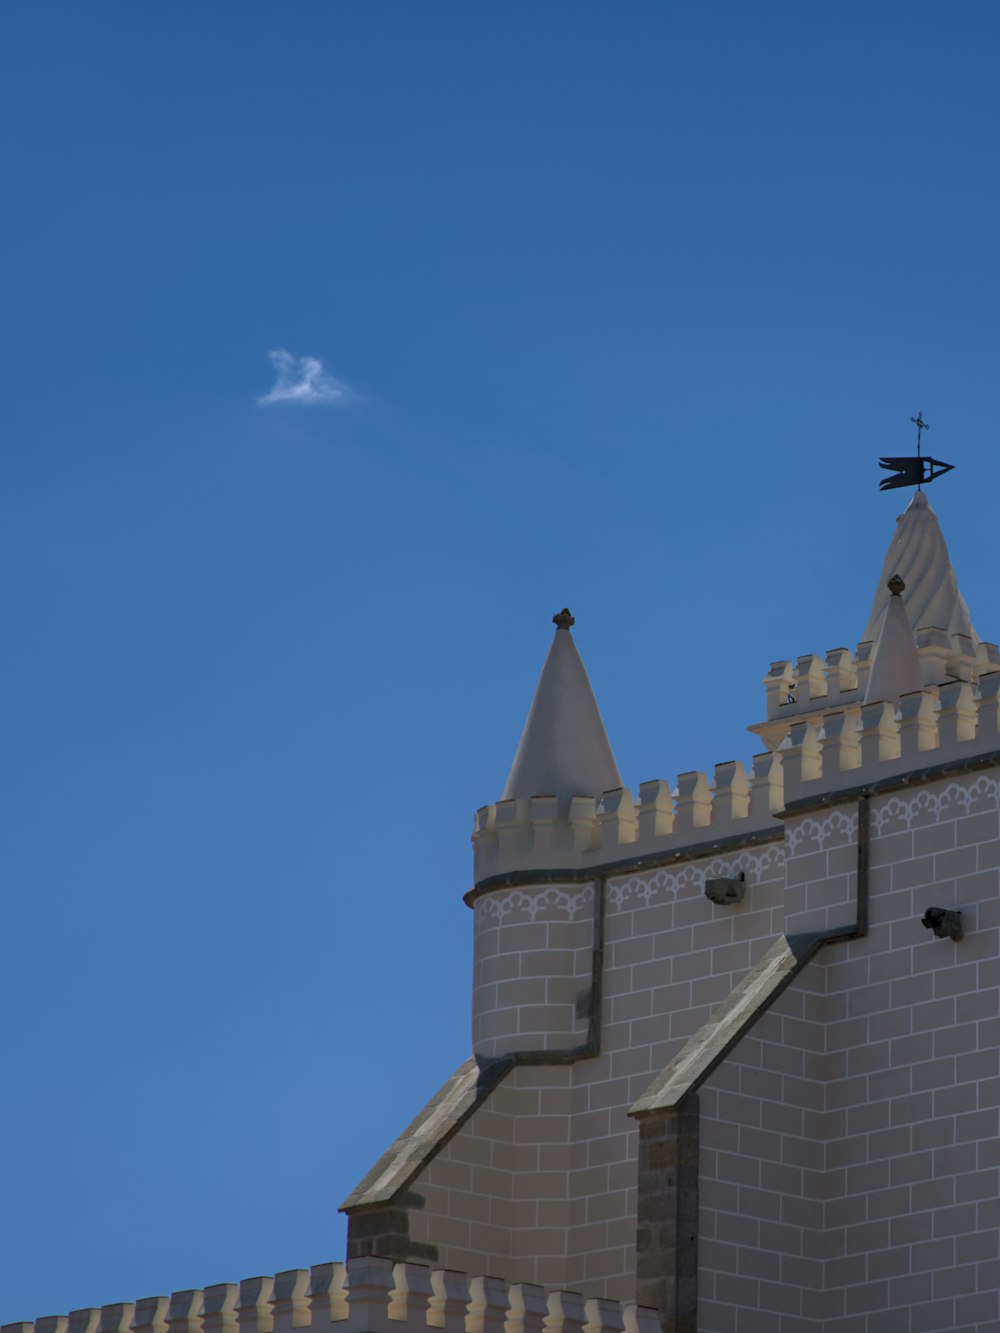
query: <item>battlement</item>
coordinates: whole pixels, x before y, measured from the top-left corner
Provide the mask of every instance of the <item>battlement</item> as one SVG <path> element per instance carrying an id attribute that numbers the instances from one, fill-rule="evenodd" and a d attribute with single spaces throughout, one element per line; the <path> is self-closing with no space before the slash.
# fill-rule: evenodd
<path id="1" fill-rule="evenodd" d="M 587 1299 L 573 1291 L 550 1291 L 531 1283 L 512 1283 L 490 1276 L 470 1276 L 456 1271 L 368 1256 L 343 1263 L 330 1263 L 198 1289 L 75 1311 L 69 1314 L 3 1325 L 0 1333 L 238 1333 L 290 1333 L 294 1329 L 327 1329 L 335 1323 L 346 1333 L 398 1333 L 439 1328 L 447 1333 L 660 1333 L 659 1315 L 647 1307 L 600 1298 Z"/>
<path id="2" fill-rule="evenodd" d="M 773 747 L 754 758 L 750 774 L 739 760 L 717 764 L 712 781 L 701 770 L 679 774 L 675 787 L 661 778 L 641 784 L 637 798 L 628 787 L 605 792 L 600 798 L 543 796 L 498 802 L 478 810 L 473 835 L 476 883 L 495 875 L 538 869 L 579 869 L 652 854 L 660 856 L 698 844 L 745 836 L 773 826 L 776 815 L 792 800 L 874 782 L 898 774 L 1000 750 L 1000 655 L 994 645 L 982 644 L 979 652 L 945 659 L 938 630 L 926 635 L 922 663 L 928 662 L 935 645 L 943 651 L 934 659 L 960 674 L 901 697 L 899 702 L 862 702 L 868 664 L 863 652 L 854 658 L 843 649 L 832 650 L 822 671 L 819 658 L 800 659 L 798 675 L 791 674 L 791 663 L 775 663 L 767 683 L 794 681 L 798 692 L 791 703 L 775 705 L 776 718 L 751 729 Z"/>
<path id="3" fill-rule="evenodd" d="M 792 721 L 781 749 L 786 803 L 816 794 L 875 783 L 899 774 L 964 760 L 1000 750 L 1000 670 L 981 675 L 977 686 L 962 679 L 902 695 L 898 705 L 882 701 L 853 705 Z"/>
<path id="4" fill-rule="evenodd" d="M 802 655 L 794 664 L 788 660 L 774 662 L 764 680 L 767 721 L 749 727 L 752 733 L 759 735 L 770 750 L 777 749 L 786 738 L 793 723 L 800 717 L 839 709 L 846 705 L 863 703 L 871 669 L 874 647 L 873 641 L 862 641 L 854 653 L 843 647 L 830 649 L 823 659 L 814 654 Z M 975 641 L 962 634 L 949 635 L 941 629 L 932 626 L 917 629 L 915 638 L 924 687 L 943 685 L 952 680 L 977 683 L 980 676 L 1000 669 L 1000 648 L 995 644 Z"/>
<path id="5" fill-rule="evenodd" d="M 781 755 L 771 752 L 755 756 L 750 774 L 741 760 L 716 764 L 713 781 L 701 770 L 679 774 L 675 788 L 660 778 L 642 783 L 637 797 L 628 787 L 604 792 L 600 798 L 543 796 L 496 802 L 477 811 L 473 836 L 476 882 L 495 874 L 532 869 L 580 867 L 682 848 L 693 843 L 722 839 L 773 826 L 775 813 L 784 803 Z"/>

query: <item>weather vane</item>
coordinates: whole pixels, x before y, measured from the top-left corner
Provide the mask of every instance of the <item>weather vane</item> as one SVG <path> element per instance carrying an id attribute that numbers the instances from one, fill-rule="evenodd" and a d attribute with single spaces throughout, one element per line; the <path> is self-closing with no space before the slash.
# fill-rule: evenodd
<path id="1" fill-rule="evenodd" d="M 929 483 L 948 471 L 953 470 L 954 466 L 929 457 L 921 457 L 921 439 L 922 431 L 929 428 L 929 424 L 923 420 L 921 411 L 909 420 L 917 427 L 917 453 L 915 457 L 880 457 L 880 467 L 896 474 L 880 481 L 880 490 L 884 491 L 895 488 L 916 485 L 920 491 L 924 483 Z"/>

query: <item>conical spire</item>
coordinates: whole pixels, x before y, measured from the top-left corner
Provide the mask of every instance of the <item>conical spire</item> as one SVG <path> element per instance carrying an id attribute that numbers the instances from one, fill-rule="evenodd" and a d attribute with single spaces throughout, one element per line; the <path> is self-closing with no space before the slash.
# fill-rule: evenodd
<path id="1" fill-rule="evenodd" d="M 917 491 L 906 510 L 897 520 L 897 528 L 887 553 L 863 640 L 874 640 L 891 599 L 887 589 L 890 576 L 897 575 L 904 580 L 906 590 L 903 598 L 911 625 L 915 630 L 932 625 L 950 634 L 967 635 L 978 645 L 979 639 L 972 624 L 967 604 L 958 588 L 957 579 L 937 517 L 924 492 Z"/>
<path id="2" fill-rule="evenodd" d="M 888 600 L 879 629 L 872 666 L 864 699 L 865 703 L 877 701 L 897 702 L 901 694 L 922 690 L 923 686 L 922 674 L 914 636 L 903 599 L 904 581 L 895 574 L 887 583 Z"/>
<path id="3" fill-rule="evenodd" d="M 599 797 L 602 792 L 623 786 L 585 667 L 569 630 L 575 620 L 566 608 L 552 619 L 558 628 L 543 667 L 502 798 L 506 800 L 551 794 L 564 798 L 578 795 Z"/>

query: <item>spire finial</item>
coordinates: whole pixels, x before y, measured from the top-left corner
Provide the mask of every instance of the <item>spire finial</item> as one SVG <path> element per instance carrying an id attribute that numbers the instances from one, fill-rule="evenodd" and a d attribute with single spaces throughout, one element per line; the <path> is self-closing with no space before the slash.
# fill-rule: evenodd
<path id="1" fill-rule="evenodd" d="M 905 589 L 905 583 L 897 572 L 888 581 L 886 586 L 893 596 L 900 596 Z"/>
<path id="2" fill-rule="evenodd" d="M 924 421 L 922 417 L 922 411 L 918 411 L 917 416 L 910 418 L 912 424 L 916 424 L 918 432 L 917 449 L 918 456 L 920 455 L 921 443 L 921 434 L 923 429 L 929 429 L 929 424 Z"/>
<path id="3" fill-rule="evenodd" d="M 571 626 L 575 624 L 575 619 L 566 606 L 560 612 L 553 616 L 552 621 L 559 629 L 568 630 Z"/>
<path id="4" fill-rule="evenodd" d="M 917 455 L 918 461 L 921 457 L 921 435 L 923 429 L 929 429 L 929 424 L 923 421 L 922 414 L 922 410 L 918 410 L 917 417 L 911 417 L 911 423 L 917 426 Z M 919 481 L 917 488 L 918 492 L 922 490 L 922 485 Z M 921 467 L 921 482 L 923 475 Z"/>

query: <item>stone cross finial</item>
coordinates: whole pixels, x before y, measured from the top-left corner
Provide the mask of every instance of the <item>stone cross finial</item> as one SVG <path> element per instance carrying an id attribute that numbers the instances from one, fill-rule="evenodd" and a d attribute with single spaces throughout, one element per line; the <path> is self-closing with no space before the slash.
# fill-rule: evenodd
<path id="1" fill-rule="evenodd" d="M 575 624 L 575 619 L 570 612 L 568 608 L 564 607 L 561 611 L 552 618 L 555 625 L 560 629 L 569 630 L 570 627 Z"/>
<path id="2" fill-rule="evenodd" d="M 889 580 L 886 585 L 888 589 L 893 596 L 900 596 L 905 589 L 905 584 L 898 574 L 894 574 Z"/>

